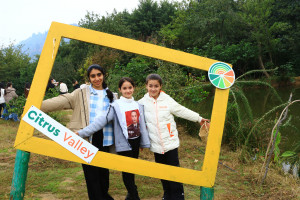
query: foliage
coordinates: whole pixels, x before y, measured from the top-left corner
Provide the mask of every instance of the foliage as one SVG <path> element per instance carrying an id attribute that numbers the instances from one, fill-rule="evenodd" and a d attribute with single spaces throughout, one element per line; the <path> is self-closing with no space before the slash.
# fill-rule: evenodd
<path id="1" fill-rule="evenodd" d="M 300 149 L 300 144 L 298 141 L 298 143 L 294 149 L 293 151 L 286 151 L 282 153 L 280 157 L 281 157 L 281 161 L 285 161 L 289 163 L 293 166 L 294 165 L 298 165 L 299 167 L 300 163 L 300 155 L 299 157 Z"/>
<path id="2" fill-rule="evenodd" d="M 218 44 L 218 42 L 216 38 L 215 37 L 211 37 L 209 41 L 201 48 L 195 47 L 192 49 L 188 49 L 188 53 L 189 52 L 193 54 L 210 58 L 220 60 L 224 62 L 231 63 L 234 67 L 235 65 L 235 73 L 240 74 L 246 73 L 247 71 L 251 70 L 253 70 L 249 67 L 255 65 L 254 62 L 254 58 L 257 56 L 256 49 L 251 42 L 248 42 L 243 40 L 236 44 L 228 44 L 230 43 L 222 44 Z"/>
<path id="3" fill-rule="evenodd" d="M 252 152 L 252 148 L 258 148 L 263 151 L 264 147 L 265 134 L 269 131 L 268 127 L 273 121 L 269 118 L 285 105 L 272 86 L 259 78 L 270 75 L 283 82 L 291 81 L 291 77 L 300 75 L 299 61 L 300 35 L 300 4 L 298 0 L 246 0 L 242 1 L 224 0 L 186 0 L 179 2 L 141 0 L 137 8 L 131 12 L 127 11 L 97 14 L 88 12 L 79 23 L 81 27 L 129 38 L 157 44 L 197 55 L 219 60 L 233 64 L 236 73 L 239 77 L 230 91 L 223 141 L 228 144 L 234 149 L 241 147 L 247 152 Z M 73 40 L 66 42 L 62 40 L 54 65 L 51 76 L 56 79 L 65 81 L 70 88 L 72 80 L 77 79 L 81 82 L 86 81 L 86 70 L 89 65 L 96 63 L 104 67 L 108 73 L 107 81 L 111 91 L 118 91 L 117 83 L 121 77 L 128 76 L 134 79 L 137 85 L 135 96 L 138 99 L 146 93 L 144 85 L 146 76 L 150 73 L 158 73 L 163 77 L 164 83 L 163 90 L 185 106 L 192 108 L 204 101 L 213 89 L 203 82 L 207 80 L 206 74 L 202 71 L 142 56 L 79 41 Z M 25 82 L 31 82 L 38 61 L 32 62 L 28 55 L 21 52 L 21 47 L 12 44 L 7 47 L 1 47 L 0 56 L 0 81 L 12 81 L 19 95 L 23 91 Z M 254 117 L 247 96 L 247 88 L 260 87 L 268 88 L 279 105 L 266 111 L 260 117 Z M 277 67 L 277 71 L 269 70 Z M 259 81 L 249 80 L 255 78 Z"/>
<path id="4" fill-rule="evenodd" d="M 22 46 L 15 46 L 11 43 L 10 45 L 6 47 L 2 46 L 0 48 L 0 80 L 6 85 L 7 82 L 12 82 L 13 86 L 16 90 L 17 94 L 20 95 L 23 93 L 25 85 L 27 82 L 31 83 L 35 69 L 36 66 L 36 62 L 31 62 L 31 58 L 26 54 L 22 52 Z"/>
<path id="5" fill-rule="evenodd" d="M 6 108 L 8 112 L 7 115 L 9 115 L 13 113 L 15 113 L 19 116 L 17 117 L 21 117 L 26 101 L 25 97 L 22 95 L 17 98 L 13 98 L 9 103 L 10 104 L 6 104 Z"/>
<path id="6" fill-rule="evenodd" d="M 277 163 L 279 162 L 280 151 L 279 144 L 281 141 L 281 134 L 282 133 L 278 132 L 274 146 L 274 162 L 278 162 Z M 273 133 L 274 136 L 276 132 L 276 128 Z"/>
<path id="7" fill-rule="evenodd" d="M 211 0 L 198 1 L 192 0 L 190 1 L 182 1 L 178 6 L 176 14 L 171 23 L 165 26 L 161 29 L 160 34 L 165 40 L 166 44 L 173 46 L 176 48 L 186 49 L 187 48 L 198 47 L 200 48 L 209 41 L 210 37 L 216 37 L 220 43 L 231 41 L 233 38 L 231 37 L 239 37 L 240 32 L 236 33 L 235 35 L 231 34 L 237 26 L 243 27 L 243 24 L 240 23 L 240 18 L 235 11 L 237 4 L 230 0 L 223 1 Z"/>
<path id="8" fill-rule="evenodd" d="M 142 0 L 136 9 L 131 12 L 125 10 L 121 12 L 114 11 L 110 13 L 97 13 L 89 12 L 80 20 L 79 25 L 81 27 L 134 39 L 151 42 L 173 48 L 233 64 L 237 75 L 259 68 L 269 69 L 278 66 L 279 70 L 276 75 L 280 81 L 291 81 L 290 76 L 296 76 L 300 74 L 300 70 L 297 66 L 300 61 L 298 54 L 300 47 L 299 39 L 300 5 L 298 0 L 288 0 L 255 0 L 237 1 L 227 0 L 223 1 L 215 0 L 187 0 L 178 2 Z M 104 67 L 108 71 L 115 72 L 114 66 L 136 67 L 135 57 L 139 60 L 139 56 L 71 39 L 67 42 L 62 40 L 54 65 L 51 76 L 57 80 L 62 79 L 70 87 L 74 79 L 84 82 L 85 76 L 81 73 L 85 69 L 88 58 Z M 25 82 L 31 82 L 37 62 L 32 62 L 29 56 L 21 52 L 21 46 L 16 46 L 12 44 L 7 47 L 1 47 L 0 56 L 0 80 L 5 82 L 12 81 L 18 94 L 22 93 Z M 191 69 L 185 71 L 195 74 Z M 254 74 L 256 78 L 263 75 Z M 133 66 L 126 66 L 131 62 Z"/>
<path id="9" fill-rule="evenodd" d="M 261 81 L 249 81 L 243 80 L 244 77 L 258 72 L 262 73 L 262 70 L 254 70 L 246 73 L 237 78 L 234 85 L 231 87 L 230 92 L 229 100 L 227 110 L 224 132 L 223 141 L 227 144 L 233 149 L 243 148 L 241 156 L 242 161 L 247 159 L 246 154 L 251 154 L 253 149 L 258 149 L 263 152 L 266 147 L 266 136 L 269 132 L 269 126 L 274 122 L 269 118 L 276 112 L 287 104 L 283 103 L 277 92 L 269 83 Z M 271 109 L 259 117 L 254 118 L 251 107 L 245 93 L 247 91 L 246 88 L 257 87 L 259 86 L 269 88 L 269 90 L 277 100 L 279 103 L 279 105 Z M 280 140 L 276 142 L 280 142 Z"/>
<path id="10" fill-rule="evenodd" d="M 122 12 L 119 13 L 114 10 L 113 13 L 109 14 L 108 13 L 106 17 L 104 17 L 102 13 L 98 14 L 91 12 L 87 12 L 87 13 L 84 18 L 80 20 L 79 25 L 81 27 L 90 29 L 103 32 L 130 38 L 132 34 L 132 31 L 128 25 L 128 17 L 130 17 L 130 15 L 126 10 Z"/>
<path id="11" fill-rule="evenodd" d="M 20 118 L 23 112 L 24 107 L 26 102 L 26 97 L 25 99 L 24 95 L 22 95 L 15 98 L 14 98 L 9 102 L 10 103 L 5 105 L 7 106 L 6 108 L 8 112 L 7 115 L 9 115 L 13 113 L 16 113 L 18 116 Z M 59 95 L 59 92 L 54 88 L 50 88 L 46 93 L 44 97 L 44 100 L 55 97 Z M 51 112 L 49 115 L 53 118 L 58 121 L 60 121 L 62 116 L 61 115 L 59 112 Z"/>
<path id="12" fill-rule="evenodd" d="M 57 97 L 59 95 L 59 91 L 55 88 L 49 88 L 48 91 L 46 91 L 44 98 L 44 100 L 49 99 L 55 97 Z"/>
<path id="13" fill-rule="evenodd" d="M 204 81 L 204 77 L 196 77 L 191 74 L 185 75 L 184 68 L 179 66 L 179 65 L 161 61 L 157 60 L 156 64 L 158 67 L 157 73 L 162 77 L 163 81 L 163 90 L 181 104 L 185 101 L 190 101 L 194 103 L 199 103 L 208 96 L 208 92 L 203 89 L 201 85 Z"/>
<path id="14" fill-rule="evenodd" d="M 204 80 L 205 82 L 205 76 L 203 75 L 200 77 L 193 76 L 190 72 L 188 78 L 186 85 L 187 87 L 185 88 L 186 94 L 187 99 L 194 103 L 199 103 L 205 99 L 209 94 L 209 92 L 204 90 L 203 85 Z"/>
<path id="15" fill-rule="evenodd" d="M 66 125 L 63 119 L 64 115 L 64 113 L 60 111 L 53 111 L 55 112 L 51 112 L 47 113 L 50 117 L 59 122 L 63 124 L 64 125 Z M 44 100 L 49 99 L 55 97 L 57 97 L 59 95 L 59 91 L 55 88 L 50 88 L 46 93 L 44 97 Z"/>
<path id="16" fill-rule="evenodd" d="M 128 77 L 132 78 L 135 82 L 136 85 L 139 86 L 145 85 L 146 76 L 151 73 L 155 72 L 157 67 L 155 63 L 155 60 L 151 58 L 142 56 L 138 56 L 136 57 L 131 59 L 129 63 L 125 66 L 120 63 L 117 62 L 114 68 L 110 68 L 108 72 L 109 76 L 107 80 L 110 87 L 113 91 L 118 91 L 118 84 L 119 80 L 123 77 Z"/>
<path id="17" fill-rule="evenodd" d="M 131 15 L 129 15 L 128 20 L 128 24 L 130 27 L 135 37 L 135 38 L 139 39 L 143 41 L 147 41 L 151 36 L 155 36 L 162 26 L 167 25 L 171 20 L 175 13 L 175 6 L 174 4 L 167 1 L 162 1 L 158 3 L 152 0 L 141 0 L 139 5 L 138 8 L 133 11 Z"/>
<path id="18" fill-rule="evenodd" d="M 15 113 L 19 116 L 17 117 L 20 118 L 23 112 L 24 107 L 26 102 L 26 98 L 22 95 L 17 98 L 12 99 L 8 105 L 7 103 L 7 111 L 8 111 L 7 115 L 9 115 L 13 113 Z M 55 120 L 61 123 L 63 122 L 63 120 L 64 114 L 61 112 L 51 112 L 47 114 Z M 52 88 L 47 91 L 43 100 L 55 97 L 59 95 L 59 92 L 54 88 Z M 65 123 L 64 125 L 66 125 Z"/>
<path id="19" fill-rule="evenodd" d="M 294 77 L 294 75 L 293 68 L 294 68 L 292 63 L 290 62 L 279 66 L 279 69 L 276 71 L 275 76 L 276 80 L 279 82 L 292 82 L 292 77 Z"/>

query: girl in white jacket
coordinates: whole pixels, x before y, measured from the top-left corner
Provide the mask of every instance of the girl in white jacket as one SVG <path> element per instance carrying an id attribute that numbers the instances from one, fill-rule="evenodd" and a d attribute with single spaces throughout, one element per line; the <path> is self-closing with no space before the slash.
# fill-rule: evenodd
<path id="1" fill-rule="evenodd" d="M 162 85 L 162 78 L 157 74 L 149 74 L 146 79 L 146 87 L 148 92 L 143 98 L 139 100 L 140 104 L 144 105 L 144 110 L 147 128 L 149 133 L 150 141 L 150 150 L 154 152 L 155 162 L 175 166 L 179 166 L 178 152 L 179 142 L 178 133 L 173 115 L 192 121 L 197 122 L 201 125 L 210 120 L 202 118 L 199 114 L 192 111 L 177 103 L 173 98 L 161 91 Z M 163 200 L 184 200 L 184 192 L 183 185 L 180 183 L 163 180 L 161 180 L 164 191 Z"/>

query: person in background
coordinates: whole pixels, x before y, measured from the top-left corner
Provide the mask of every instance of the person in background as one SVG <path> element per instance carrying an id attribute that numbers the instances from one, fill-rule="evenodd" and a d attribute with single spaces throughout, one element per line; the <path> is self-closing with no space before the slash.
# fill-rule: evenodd
<path id="1" fill-rule="evenodd" d="M 16 89 L 14 88 L 13 87 L 11 82 L 8 82 L 5 90 L 6 92 L 5 97 L 4 95 L 6 104 L 10 105 L 10 101 L 14 99 L 14 98 L 18 98 L 18 95 L 16 93 Z M 19 121 L 18 118 L 17 114 L 16 113 L 12 113 L 8 115 L 8 112 L 6 107 L 3 112 L 3 114 L 5 114 L 4 118 L 5 120 L 12 119 L 15 121 Z M 11 107 L 13 107 L 12 105 Z"/>
<path id="2" fill-rule="evenodd" d="M 62 81 L 58 82 L 60 83 L 59 86 L 59 88 L 60 94 L 64 94 L 68 93 L 68 88 L 66 84 Z"/>
<path id="3" fill-rule="evenodd" d="M 48 82 L 48 84 L 46 90 L 47 91 L 53 88 L 55 88 L 54 80 L 55 81 L 53 78 L 50 78 Z"/>
<path id="4" fill-rule="evenodd" d="M 73 85 L 73 89 L 75 90 L 79 88 L 80 88 L 80 86 L 77 80 L 74 80 Z"/>
<path id="5" fill-rule="evenodd" d="M 6 109 L 5 108 L 6 103 L 5 105 L 5 99 L 4 97 L 6 93 L 3 83 L 0 83 L 0 116 L 2 119 L 2 110 Z"/>
<path id="6" fill-rule="evenodd" d="M 26 83 L 25 85 L 24 92 L 24 97 L 27 99 L 29 93 L 30 87 L 30 83 Z"/>
<path id="7" fill-rule="evenodd" d="M 141 105 L 144 105 L 146 122 L 151 144 L 150 150 L 154 153 L 155 161 L 158 163 L 175 166 L 179 166 L 178 150 L 179 146 L 179 139 L 175 121 L 174 119 L 174 115 L 191 121 L 197 122 L 201 125 L 209 121 L 210 120 L 202 118 L 199 114 L 192 111 L 177 103 L 175 100 L 165 93 L 161 91 L 162 87 L 162 78 L 157 74 L 149 74 L 146 79 L 146 86 L 148 93 L 145 94 L 143 98 L 138 101 Z M 163 200 L 184 200 L 184 189 L 182 183 L 174 182 L 165 180 L 161 180 L 164 192 L 163 196 Z"/>
<path id="8" fill-rule="evenodd" d="M 113 94 L 107 87 L 105 80 L 105 72 L 103 68 L 96 64 L 92 64 L 87 70 L 87 74 L 90 85 L 82 89 L 78 89 L 70 93 L 63 94 L 53 98 L 42 101 L 41 110 L 46 113 L 48 112 L 57 111 L 65 109 L 72 109 L 73 111 L 68 127 L 71 131 L 76 132 L 94 122 L 95 118 L 100 115 L 104 115 L 108 110 L 109 106 L 113 101 Z M 109 170 L 107 169 L 86 164 L 82 164 L 87 187 L 89 200 L 114 200 L 108 193 L 109 187 Z M 111 145 L 113 145 L 113 128 L 111 122 L 102 129 L 93 134 L 88 140 L 101 151 L 108 152 Z"/>
<path id="9" fill-rule="evenodd" d="M 89 84 L 86 80 L 85 83 L 81 84 L 80 87 L 82 89 L 88 86 Z"/>

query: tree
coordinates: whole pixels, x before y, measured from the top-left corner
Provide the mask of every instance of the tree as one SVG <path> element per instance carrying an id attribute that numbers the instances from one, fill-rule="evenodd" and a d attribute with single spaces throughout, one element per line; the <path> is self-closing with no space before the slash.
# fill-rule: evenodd
<path id="1" fill-rule="evenodd" d="M 258 63 L 261 69 L 264 70 L 266 69 L 265 64 L 267 62 L 269 62 L 271 66 L 274 66 L 273 59 L 273 52 L 274 54 L 276 44 L 278 40 L 274 36 L 274 32 L 276 28 L 276 24 L 272 23 L 270 19 L 272 7 L 274 0 L 248 0 L 241 4 L 242 8 L 241 17 L 242 15 L 243 20 L 248 26 L 250 30 L 250 38 L 257 47 L 257 55 Z M 269 72 L 263 71 L 267 78 L 269 78 Z"/>
<path id="2" fill-rule="evenodd" d="M 23 53 L 21 49 L 22 49 L 22 46 L 14 46 L 14 44 L 11 44 L 6 47 L 2 45 L 0 49 L 0 80 L 6 83 L 7 82 L 12 82 L 14 87 L 16 88 L 18 94 L 22 94 L 24 90 L 24 86 L 26 82 L 31 82 L 34 72 L 36 65 L 36 63 L 30 63 L 31 59 L 28 54 Z"/>
<path id="3" fill-rule="evenodd" d="M 139 4 L 137 9 L 135 9 L 129 17 L 128 20 L 128 25 L 131 26 L 132 33 L 134 33 L 135 38 L 140 39 L 138 40 L 146 41 L 152 36 L 156 36 L 158 31 L 160 30 L 162 26 L 166 25 L 171 22 L 172 17 L 175 15 L 175 8 L 176 10 L 175 4 L 164 1 L 160 2 L 160 4 L 151 0 L 140 0 L 140 4 Z"/>
<path id="4" fill-rule="evenodd" d="M 300 1 L 298 0 L 278 0 L 274 2 L 271 15 L 271 19 L 272 23 L 277 25 L 277 31 L 275 34 L 278 40 L 277 51 L 275 52 L 274 59 L 280 67 L 281 72 L 284 74 L 290 75 L 290 73 L 287 73 L 288 68 L 283 66 L 291 66 L 292 71 L 296 74 L 293 75 L 300 75 L 300 68 L 297 66 L 300 61 L 299 53 L 300 51 Z"/>
<path id="5" fill-rule="evenodd" d="M 192 0 L 190 1 L 183 1 L 177 5 L 176 17 L 174 17 L 171 23 L 165 26 L 160 30 L 160 34 L 165 40 L 167 45 L 184 50 L 195 47 L 201 48 L 209 41 L 211 37 L 215 37 L 219 44 L 233 43 L 237 38 L 241 38 L 244 35 L 242 31 L 236 31 L 237 27 L 243 27 L 236 12 L 237 8 L 236 2 L 232 0 L 226 0 L 222 1 L 218 0 L 208 0 L 198 1 Z"/>
<path id="6" fill-rule="evenodd" d="M 128 19 L 130 14 L 126 11 L 126 10 L 122 12 L 117 13 L 115 9 L 112 14 L 108 14 L 105 18 L 105 16 L 101 16 L 92 12 L 88 12 L 85 17 L 84 19 L 81 19 L 80 23 L 79 21 L 79 26 L 90 29 L 103 32 L 121 36 L 129 38 L 132 37 L 131 31 L 128 25 Z"/>

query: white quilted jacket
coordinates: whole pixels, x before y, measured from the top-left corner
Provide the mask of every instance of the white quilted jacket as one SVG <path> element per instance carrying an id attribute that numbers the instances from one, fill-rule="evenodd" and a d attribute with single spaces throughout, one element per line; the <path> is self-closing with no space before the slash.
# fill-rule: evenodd
<path id="1" fill-rule="evenodd" d="M 179 147 L 179 142 L 178 133 L 174 119 L 174 115 L 191 121 L 198 122 L 202 120 L 198 113 L 192 111 L 179 104 L 172 98 L 168 95 L 163 92 L 161 92 L 159 96 L 156 100 L 149 96 L 148 92 L 142 99 L 138 100 L 140 104 L 144 105 L 144 112 L 146 120 L 146 123 L 149 134 L 151 145 L 150 150 L 156 153 L 163 154 L 169 151 Z"/>

